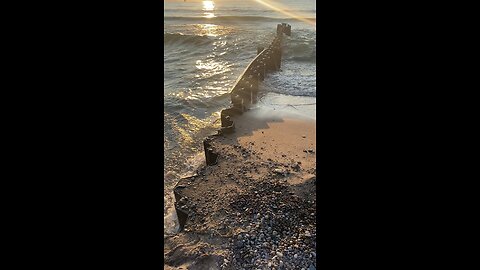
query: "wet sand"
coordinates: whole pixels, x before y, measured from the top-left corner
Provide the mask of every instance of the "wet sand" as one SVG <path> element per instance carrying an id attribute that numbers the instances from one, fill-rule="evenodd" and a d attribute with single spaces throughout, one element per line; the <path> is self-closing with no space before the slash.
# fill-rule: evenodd
<path id="1" fill-rule="evenodd" d="M 194 176 L 180 180 L 176 189 L 181 199 L 176 202 L 177 207 L 189 215 L 183 231 L 165 238 L 165 269 L 316 269 L 316 204 L 316 135 L 315 120 L 304 118 L 271 110 L 256 108 L 232 119 L 235 123 L 235 133 L 213 137 L 212 146 L 219 155 L 216 165 L 201 167 Z"/>

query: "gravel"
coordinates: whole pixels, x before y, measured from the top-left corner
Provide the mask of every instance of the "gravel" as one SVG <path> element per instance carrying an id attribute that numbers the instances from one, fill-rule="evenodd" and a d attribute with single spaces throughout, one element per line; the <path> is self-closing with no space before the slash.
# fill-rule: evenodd
<path id="1" fill-rule="evenodd" d="M 213 170 L 204 175 L 205 169 L 201 170 L 196 178 L 192 179 L 191 183 L 193 187 L 189 196 L 185 195 L 178 204 L 181 208 L 189 209 L 189 220 L 185 226 L 184 232 L 210 236 L 205 241 L 209 242 L 210 251 L 206 252 L 198 249 L 201 254 L 218 254 L 218 266 L 222 269 L 298 269 L 311 270 L 316 269 L 316 206 L 315 197 L 298 196 L 287 181 L 292 174 L 311 173 L 316 173 L 315 169 L 304 170 L 299 163 L 294 162 L 282 163 L 271 160 L 255 160 L 255 154 L 239 146 L 234 147 L 240 156 L 248 154 L 252 160 L 239 164 L 234 157 L 230 160 L 220 160 L 220 165 L 216 165 L 217 173 Z M 240 191 L 219 194 L 221 187 L 228 183 L 234 183 Z M 254 176 L 259 168 L 265 172 L 257 176 L 255 181 L 250 175 Z M 222 162 L 228 162 L 229 166 L 221 167 Z M 315 193 L 314 189 L 308 188 L 306 192 Z M 223 244 L 215 244 L 216 240 Z"/>

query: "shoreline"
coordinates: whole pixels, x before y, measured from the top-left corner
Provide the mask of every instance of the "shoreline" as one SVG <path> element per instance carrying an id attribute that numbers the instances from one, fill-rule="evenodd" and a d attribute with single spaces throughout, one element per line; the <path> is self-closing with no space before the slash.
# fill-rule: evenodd
<path id="1" fill-rule="evenodd" d="M 316 133 L 314 120 L 263 107 L 252 109 L 231 119 L 235 122 L 235 133 L 212 137 L 210 145 L 218 154 L 217 165 L 201 167 L 194 176 L 181 179 L 175 189 L 177 199 L 176 207 L 188 215 L 183 230 L 172 236 L 165 236 L 165 269 L 249 269 L 254 266 L 271 269 L 315 269 L 316 263 L 315 243 L 316 219 L 315 191 L 316 179 Z"/>
<path id="2" fill-rule="evenodd" d="M 280 121 L 287 120 L 288 122 L 292 121 L 295 123 L 304 122 L 306 123 L 311 122 L 315 125 L 315 108 L 312 109 L 308 107 L 297 106 L 297 104 L 311 104 L 316 102 L 316 97 L 298 96 L 293 96 L 275 93 L 266 93 L 254 107 L 250 108 L 249 112 L 243 115 L 248 119 L 244 119 L 249 122 L 248 118 L 259 118 L 277 127 Z M 170 236 L 175 235 L 175 233 L 179 228 L 178 220 L 175 209 L 174 210 L 172 198 L 174 202 L 173 187 L 172 187 L 168 202 L 165 202 L 168 214 L 164 216 L 164 238 Z M 191 168 L 193 169 L 180 175 L 175 174 L 179 179 L 194 175 L 197 170 L 201 168 L 205 158 L 204 151 L 201 151 L 192 157 L 191 164 L 197 164 Z M 306 143 L 310 137 L 315 138 L 315 126 L 307 126 L 305 134 L 307 138 Z M 289 104 L 294 104 L 298 107 L 289 106 Z M 239 125 L 237 128 L 237 132 L 240 127 Z M 314 136 L 309 136 L 311 134 Z"/>
<path id="3" fill-rule="evenodd" d="M 316 97 L 306 96 L 301 96 L 289 95 L 272 92 L 266 92 L 264 96 L 260 98 L 260 99 L 257 105 L 256 110 L 266 110 L 266 117 L 272 117 L 271 114 L 274 114 L 278 117 L 293 118 L 301 120 L 316 120 Z"/>

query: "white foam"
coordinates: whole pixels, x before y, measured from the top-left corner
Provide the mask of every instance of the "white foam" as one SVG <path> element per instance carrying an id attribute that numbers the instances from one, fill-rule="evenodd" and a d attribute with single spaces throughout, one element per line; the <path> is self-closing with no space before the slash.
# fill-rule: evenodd
<path id="1" fill-rule="evenodd" d="M 175 199 L 173 192 L 173 188 L 178 182 L 181 178 L 188 177 L 194 175 L 199 167 L 204 164 L 205 160 L 204 151 L 196 153 L 193 157 L 189 158 L 187 164 L 185 164 L 185 172 L 178 174 L 174 172 L 169 171 L 164 174 L 164 183 L 165 187 L 164 200 L 164 237 L 168 235 L 176 234 L 179 230 L 179 223 L 178 219 L 174 205 Z"/>
<path id="2" fill-rule="evenodd" d="M 174 208 L 170 208 L 168 212 L 164 217 L 164 236 L 171 235 L 177 233 L 179 230 L 179 225 L 178 218 L 176 212 Z"/>
<path id="3" fill-rule="evenodd" d="M 316 120 L 316 97 L 294 96 L 287 95 L 275 93 L 268 93 L 262 97 L 255 107 L 252 109 L 257 117 L 265 117 L 270 118 L 272 117 L 272 113 L 279 118 L 286 117 L 291 117 L 295 118 L 304 119 Z"/>

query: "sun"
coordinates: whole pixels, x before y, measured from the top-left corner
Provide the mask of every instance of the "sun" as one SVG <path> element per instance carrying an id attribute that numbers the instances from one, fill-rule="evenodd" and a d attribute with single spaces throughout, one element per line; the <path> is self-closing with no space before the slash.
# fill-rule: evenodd
<path id="1" fill-rule="evenodd" d="M 203 10 L 206 11 L 213 11 L 215 7 L 215 5 L 213 1 L 203 1 Z"/>
<path id="2" fill-rule="evenodd" d="M 207 18 L 212 18 L 216 17 L 214 13 L 215 5 L 213 1 L 202 1 L 203 5 L 204 17 Z"/>

